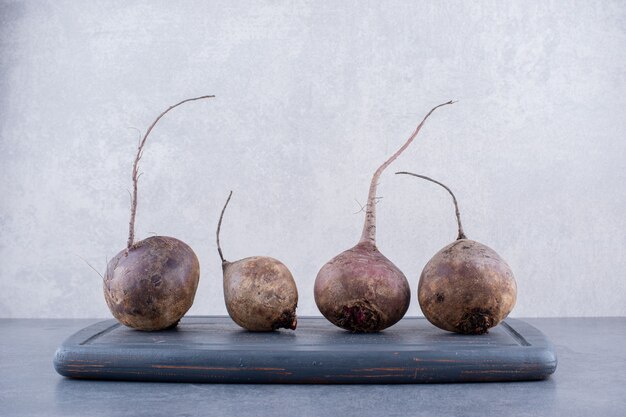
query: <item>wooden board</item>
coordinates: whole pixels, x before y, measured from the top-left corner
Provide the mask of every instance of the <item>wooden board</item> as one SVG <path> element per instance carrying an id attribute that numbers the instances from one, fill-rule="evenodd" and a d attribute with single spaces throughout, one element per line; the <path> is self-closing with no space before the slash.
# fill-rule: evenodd
<path id="1" fill-rule="evenodd" d="M 143 332 L 124 327 L 111 319 L 88 327 L 71 336 L 56 352 L 53 364 L 60 375 L 76 378 L 148 381 L 234 383 L 415 383 L 543 380 L 556 370 L 557 360 L 553 347 L 541 332 L 523 321 L 508 319 L 485 335 L 475 336 L 458 335 L 435 328 L 424 319 L 406 317 L 394 326 L 378 334 L 353 334 L 337 328 L 322 318 L 300 318 L 297 331 L 284 330 L 270 333 L 252 333 L 241 329 L 227 317 L 186 317 L 175 329 L 157 332 Z"/>

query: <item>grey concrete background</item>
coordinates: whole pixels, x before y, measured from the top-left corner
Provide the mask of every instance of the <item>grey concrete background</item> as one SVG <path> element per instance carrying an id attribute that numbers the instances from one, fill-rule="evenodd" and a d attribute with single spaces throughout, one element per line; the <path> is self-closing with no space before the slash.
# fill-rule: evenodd
<path id="1" fill-rule="evenodd" d="M 372 172 L 400 146 L 429 108 L 450 98 L 460 101 L 435 113 L 411 148 L 382 176 L 380 188 L 378 247 L 406 273 L 414 293 L 409 315 L 421 314 L 415 295 L 420 270 L 432 255 L 456 236 L 451 200 L 443 190 L 413 178 L 393 176 L 396 169 L 425 173 L 447 183 L 457 193 L 468 236 L 491 246 L 511 263 L 520 290 L 513 316 L 626 316 L 626 186 L 626 98 L 626 5 L 623 1 L 527 2 L 252 2 L 0 1 L 0 317 L 109 317 L 98 277 L 78 256 L 104 271 L 105 261 L 126 245 L 131 165 L 138 135 L 167 106 L 192 95 L 216 94 L 215 100 L 188 104 L 170 113 L 154 131 L 143 158 L 137 229 L 139 239 L 155 233 L 178 237 L 193 246 L 201 262 L 202 274 L 192 314 L 224 314 L 220 264 L 214 241 L 215 224 L 229 189 L 235 191 L 223 228 L 223 248 L 228 259 L 265 254 L 281 259 L 292 270 L 300 290 L 299 315 L 318 315 L 311 291 L 317 271 L 328 259 L 357 242 L 364 217 L 356 201 L 364 203 Z"/>

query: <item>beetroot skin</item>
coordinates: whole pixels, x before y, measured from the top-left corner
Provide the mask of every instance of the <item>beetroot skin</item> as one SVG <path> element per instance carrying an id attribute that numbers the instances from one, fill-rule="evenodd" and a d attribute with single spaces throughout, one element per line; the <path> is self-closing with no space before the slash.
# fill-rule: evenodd
<path id="1" fill-rule="evenodd" d="M 356 332 L 373 332 L 391 326 L 403 317 L 409 306 L 411 292 L 406 278 L 401 271 L 369 242 L 361 242 L 354 247 L 341 253 L 322 267 L 315 282 L 315 300 L 322 314 L 336 326 Z"/>
<path id="2" fill-rule="evenodd" d="M 440 250 L 425 266 L 419 280 L 418 293 L 419 304 L 426 318 L 433 324 L 441 329 L 464 334 L 483 334 L 506 318 L 513 308 L 516 301 L 517 288 L 513 273 L 508 264 L 492 249 L 481 243 L 467 239 L 459 239 Z"/>
<path id="3" fill-rule="evenodd" d="M 119 253 L 109 262 L 103 284 L 106 303 L 114 317 L 124 325 L 138 329 L 149 331 L 163 329 L 175 326 L 192 305 L 198 284 L 200 271 L 198 259 L 192 249 L 185 243 L 175 238 L 164 236 L 154 236 L 135 243 L 131 251 L 124 250 Z"/>

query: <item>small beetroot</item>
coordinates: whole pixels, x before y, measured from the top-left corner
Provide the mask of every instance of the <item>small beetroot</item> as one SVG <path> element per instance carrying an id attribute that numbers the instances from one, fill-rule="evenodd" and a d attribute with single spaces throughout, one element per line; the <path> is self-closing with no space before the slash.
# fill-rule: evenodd
<path id="1" fill-rule="evenodd" d="M 296 309 L 298 301 L 298 294 L 296 284 L 290 271 L 283 263 L 273 258 L 264 256 L 254 256 L 231 262 L 225 260 L 220 244 L 219 237 L 224 213 L 232 195 L 231 191 L 221 213 L 216 234 L 218 251 L 222 261 L 224 296 L 227 310 L 233 321 L 243 328 L 252 331 L 271 331 L 283 328 L 295 330 L 297 325 Z"/>

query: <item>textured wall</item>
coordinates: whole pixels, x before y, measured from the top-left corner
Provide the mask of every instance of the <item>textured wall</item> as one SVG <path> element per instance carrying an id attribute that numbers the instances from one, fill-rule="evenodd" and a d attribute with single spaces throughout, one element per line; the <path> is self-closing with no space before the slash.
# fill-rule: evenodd
<path id="1" fill-rule="evenodd" d="M 468 236 L 491 246 L 510 262 L 518 280 L 519 298 L 513 316 L 585 316 L 626 314 L 626 137 L 626 7 L 623 1 L 533 2 L 252 2 L 0 1 L 0 317 L 107 317 L 100 279 L 79 257 L 103 271 L 106 261 L 126 245 L 131 163 L 138 136 L 159 112 L 181 99 L 206 93 L 218 95 L 215 100 L 188 104 L 170 113 L 153 132 L 142 163 L 137 232 L 140 239 L 154 233 L 176 236 L 194 247 L 201 261 L 201 280 L 192 314 L 225 314 L 214 234 L 219 212 L 230 189 L 235 191 L 223 228 L 223 248 L 228 259 L 265 254 L 283 260 L 293 272 L 300 290 L 300 315 L 318 314 L 312 295 L 314 276 L 326 260 L 357 242 L 364 218 L 356 201 L 364 202 L 372 172 L 402 144 L 429 107 L 449 99 L 461 100 L 435 113 L 411 148 L 384 175 L 379 186 L 379 248 L 407 274 L 414 294 L 409 314 L 420 314 L 415 294 L 420 271 L 429 257 L 455 237 L 454 211 L 447 193 L 433 185 L 393 174 L 397 170 L 411 170 L 436 177 L 457 191 Z"/>

